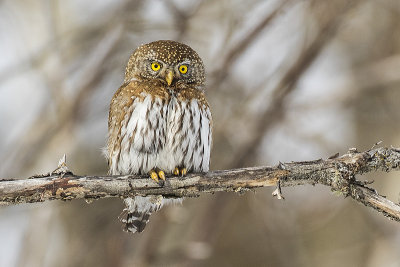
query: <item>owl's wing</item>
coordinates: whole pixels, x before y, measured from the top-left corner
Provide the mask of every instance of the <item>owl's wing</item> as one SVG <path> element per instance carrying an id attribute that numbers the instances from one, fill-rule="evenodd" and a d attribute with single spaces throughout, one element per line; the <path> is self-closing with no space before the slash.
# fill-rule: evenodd
<path id="1" fill-rule="evenodd" d="M 110 172 L 115 174 L 121 151 L 153 154 L 162 149 L 165 143 L 165 121 L 167 109 L 165 95 L 162 88 L 156 88 L 155 84 L 150 84 L 133 81 L 121 86 L 112 99 L 110 107 L 108 127 L 109 127 L 109 136 L 107 148 L 110 170 Z"/>

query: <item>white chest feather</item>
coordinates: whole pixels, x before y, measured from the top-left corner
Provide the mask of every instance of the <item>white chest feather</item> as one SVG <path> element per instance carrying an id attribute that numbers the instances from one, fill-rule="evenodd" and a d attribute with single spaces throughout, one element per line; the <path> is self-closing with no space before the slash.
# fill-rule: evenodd
<path id="1" fill-rule="evenodd" d="M 112 173 L 119 173 L 123 174 L 136 173 L 146 173 L 155 168 L 158 168 L 170 174 L 176 167 L 187 168 L 187 170 L 196 172 L 209 170 L 211 139 L 211 115 L 207 106 L 199 106 L 199 102 L 195 99 L 188 101 L 180 101 L 176 98 L 172 97 L 169 102 L 163 101 L 159 98 L 155 98 L 149 95 L 143 95 L 144 99 L 136 99 L 128 109 L 127 115 L 124 119 L 123 127 L 121 129 L 121 149 L 120 153 L 113 153 L 109 156 L 113 157 L 112 162 L 117 164 L 111 164 Z"/>

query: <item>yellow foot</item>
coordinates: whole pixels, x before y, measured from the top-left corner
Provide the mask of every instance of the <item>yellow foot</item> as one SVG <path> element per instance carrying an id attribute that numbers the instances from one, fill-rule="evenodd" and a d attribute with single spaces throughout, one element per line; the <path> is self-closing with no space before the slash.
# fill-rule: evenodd
<path id="1" fill-rule="evenodd" d="M 150 178 L 153 179 L 153 180 L 161 185 L 163 185 L 165 181 L 166 178 L 165 175 L 164 171 L 158 169 L 156 170 L 152 169 L 149 173 Z M 162 181 L 158 180 L 161 179 Z"/>
<path id="2" fill-rule="evenodd" d="M 176 167 L 173 172 L 174 175 L 179 176 L 179 175 L 181 176 L 185 176 L 187 173 L 187 169 L 185 167 L 181 168 Z"/>

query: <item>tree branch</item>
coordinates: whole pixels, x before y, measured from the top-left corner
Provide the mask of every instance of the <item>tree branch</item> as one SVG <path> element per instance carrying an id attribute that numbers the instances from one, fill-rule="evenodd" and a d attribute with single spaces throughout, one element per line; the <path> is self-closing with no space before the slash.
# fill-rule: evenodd
<path id="1" fill-rule="evenodd" d="M 351 148 L 348 153 L 340 157 L 336 155 L 326 160 L 320 160 L 285 163 L 280 163 L 276 166 L 272 167 L 267 166 L 214 171 L 206 173 L 195 173 L 182 177 L 169 177 L 163 187 L 147 177 L 135 175 L 119 176 L 78 176 L 68 172 L 66 167 L 62 166 L 63 173 L 51 174 L 46 177 L 32 177 L 28 179 L 12 180 L 0 180 L 0 204 L 4 205 L 11 204 L 41 202 L 46 200 L 94 199 L 110 197 L 118 197 L 122 198 L 135 195 L 162 195 L 168 197 L 197 197 L 201 193 L 210 193 L 222 191 L 229 192 L 229 191 L 240 192 L 261 187 L 278 186 L 273 195 L 281 196 L 280 187 L 310 184 L 321 184 L 331 187 L 332 191 L 339 192 L 345 197 L 350 196 L 355 200 L 378 211 L 393 220 L 400 221 L 400 206 L 380 195 L 373 189 L 366 187 L 368 183 L 356 180 L 355 175 L 379 170 L 387 172 L 400 169 L 400 149 L 394 148 L 374 148 L 361 153 Z"/>

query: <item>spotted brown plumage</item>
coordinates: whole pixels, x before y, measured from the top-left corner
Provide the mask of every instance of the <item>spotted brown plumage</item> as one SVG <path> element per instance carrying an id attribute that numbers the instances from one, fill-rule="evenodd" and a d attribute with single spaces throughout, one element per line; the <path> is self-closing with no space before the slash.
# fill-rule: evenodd
<path id="1" fill-rule="evenodd" d="M 124 83 L 116 92 L 111 100 L 108 125 L 109 129 L 107 148 L 107 154 L 110 174 L 149 174 L 154 181 L 162 182 L 166 174 L 184 175 L 188 172 L 205 172 L 209 170 L 212 122 L 209 106 L 204 94 L 205 72 L 202 61 L 196 52 L 188 46 L 174 41 L 156 41 L 139 47 L 133 52 L 126 67 Z M 125 230 L 132 232 L 142 232 L 151 214 L 161 208 L 164 204 L 174 202 L 181 202 L 183 199 L 170 199 L 159 196 L 146 197 L 136 196 L 124 200 L 126 216 L 122 220 L 125 224 Z"/>

